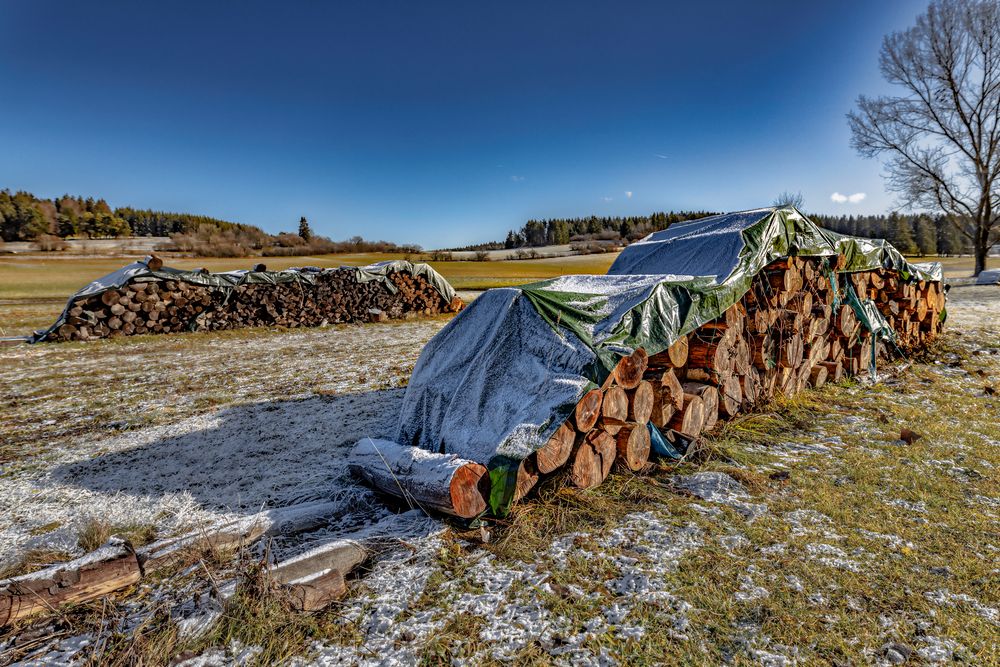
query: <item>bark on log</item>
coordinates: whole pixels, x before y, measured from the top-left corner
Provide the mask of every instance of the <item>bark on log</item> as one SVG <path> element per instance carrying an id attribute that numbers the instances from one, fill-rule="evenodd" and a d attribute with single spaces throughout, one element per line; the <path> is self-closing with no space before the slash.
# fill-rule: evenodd
<path id="1" fill-rule="evenodd" d="M 379 491 L 404 499 L 413 506 L 466 518 L 472 518 L 482 513 L 487 507 L 490 479 L 485 466 L 447 454 L 437 454 L 415 447 L 400 445 L 391 441 L 362 438 L 355 446 L 350 455 L 349 464 L 351 471 Z"/>
<path id="2" fill-rule="evenodd" d="M 56 565 L 35 573 L 0 581 L 0 627 L 4 626 L 42 611 L 52 610 L 63 604 L 84 602 L 104 596 L 138 582 L 141 577 L 141 569 L 134 550 L 126 541 L 113 538 L 98 550 L 78 559 L 62 564 Z"/>

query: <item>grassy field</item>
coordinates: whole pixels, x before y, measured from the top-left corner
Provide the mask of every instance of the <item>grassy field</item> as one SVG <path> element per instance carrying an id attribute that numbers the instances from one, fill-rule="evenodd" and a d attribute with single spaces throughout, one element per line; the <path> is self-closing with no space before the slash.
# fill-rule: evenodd
<path id="1" fill-rule="evenodd" d="M 408 546 L 404 559 L 376 565 L 352 583 L 348 599 L 313 617 L 292 614 L 272 591 L 245 591 L 231 600 L 204 635 L 181 635 L 167 605 L 188 605 L 192 589 L 204 596 L 233 573 L 208 560 L 104 603 L 83 604 L 60 617 L 57 637 L 92 636 L 90 664 L 167 664 L 173 656 L 208 653 L 232 662 L 240 645 L 259 647 L 252 664 L 274 664 L 297 654 L 325 660 L 325 664 L 378 664 L 379 659 L 400 656 L 400 664 L 886 664 L 889 651 L 910 657 L 906 664 L 996 664 L 1000 600 L 996 588 L 1000 494 L 1000 399 L 986 388 L 1000 389 L 1000 289 L 959 286 L 951 291 L 949 326 L 931 353 L 884 370 L 881 383 L 848 382 L 810 391 L 719 427 L 683 463 L 660 462 L 642 474 L 617 471 L 603 486 L 581 493 L 548 479 L 535 498 L 518 506 L 512 520 L 493 524 L 487 545 L 456 529 Z M 49 507 L 56 514 L 67 504 L 137 505 L 188 485 L 201 471 L 186 466 L 163 492 L 142 488 L 127 495 L 101 486 L 116 467 L 120 476 L 146 468 L 134 450 L 105 452 L 116 438 L 157 428 L 174 429 L 193 415 L 230 414 L 240 403 L 262 401 L 252 412 L 261 418 L 235 430 L 206 420 L 206 440 L 190 444 L 190 452 L 231 442 L 274 443 L 275 452 L 251 462 L 240 478 L 266 478 L 286 446 L 273 431 L 296 426 L 288 414 L 330 413 L 308 467 L 321 468 L 346 414 L 358 420 L 356 406 L 341 414 L 332 411 L 364 391 L 372 405 L 387 405 L 412 368 L 421 344 L 448 320 L 442 319 L 282 332 L 260 329 L 0 349 L 0 385 L 12 389 L 0 410 L 12 418 L 0 423 L 2 488 L 22 503 L 0 503 L 23 521 L 44 521 L 31 535 L 60 529 L 24 507 Z M 679 486 L 686 475 L 721 472 L 739 483 L 736 491 L 713 498 L 698 498 Z M 195 496 L 200 504 L 243 493 L 221 468 L 211 494 Z M 104 464 L 60 462 L 73 449 L 86 447 Z M 903 426 L 923 436 L 909 445 L 898 439 Z M 169 439 L 143 454 L 154 459 Z"/>
<path id="2" fill-rule="evenodd" d="M 0 336 L 22 335 L 49 325 L 62 309 L 68 296 L 96 278 L 119 268 L 130 260 L 123 258 L 37 255 L 0 256 Z M 496 287 L 518 285 L 568 274 L 604 274 L 616 257 L 612 254 L 560 257 L 531 260 L 481 262 L 472 261 L 428 262 L 459 290 L 480 290 Z M 404 258 L 402 254 L 380 253 L 368 253 L 307 257 L 254 259 L 250 258 L 181 258 L 168 260 L 169 265 L 181 269 L 205 268 L 215 272 L 249 268 L 258 261 L 264 261 L 270 269 L 283 269 L 296 266 L 334 267 L 344 265 L 359 266 L 379 261 Z M 928 258 L 915 257 L 911 261 L 941 261 L 947 278 L 959 278 L 971 275 L 972 257 Z M 1000 268 L 1000 258 L 991 258 L 988 268 Z"/>
<path id="3" fill-rule="evenodd" d="M 62 309 L 69 296 L 96 278 L 115 270 L 132 260 L 107 257 L 69 257 L 32 255 L 0 257 L 0 336 L 22 335 L 50 324 Z M 458 290 L 476 290 L 523 284 L 567 274 L 599 274 L 607 271 L 617 254 L 605 254 L 528 260 L 485 262 L 466 261 L 428 262 Z M 227 259 L 181 258 L 168 260 L 169 266 L 181 269 L 205 268 L 214 272 L 249 268 L 262 260 L 272 271 L 298 266 L 335 267 L 345 265 L 360 266 L 380 261 L 405 258 L 402 254 L 368 253 L 286 258 L 243 258 Z"/>

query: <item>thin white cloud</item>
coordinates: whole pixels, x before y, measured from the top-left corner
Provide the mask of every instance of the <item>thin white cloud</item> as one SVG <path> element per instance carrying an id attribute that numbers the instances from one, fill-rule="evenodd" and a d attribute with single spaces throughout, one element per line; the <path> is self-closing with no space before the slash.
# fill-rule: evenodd
<path id="1" fill-rule="evenodd" d="M 613 201 L 613 199 L 612 197 L 604 196 L 606 197 L 602 197 L 603 201 L 608 202 Z"/>
<path id="2" fill-rule="evenodd" d="M 632 198 L 633 194 L 633 192 L 631 191 L 625 191 L 625 194 L 626 198 Z"/>
<path id="3" fill-rule="evenodd" d="M 513 175 L 510 177 L 513 182 L 521 182 L 525 180 L 525 177 L 520 175 Z"/>
<path id="4" fill-rule="evenodd" d="M 669 156 L 662 154 L 657 154 L 654 154 L 654 156 L 660 159 L 668 159 Z"/>
<path id="5" fill-rule="evenodd" d="M 860 192 L 848 195 L 845 195 L 838 192 L 831 193 L 830 199 L 835 203 L 841 204 L 845 203 L 858 204 L 866 198 L 866 193 Z"/>

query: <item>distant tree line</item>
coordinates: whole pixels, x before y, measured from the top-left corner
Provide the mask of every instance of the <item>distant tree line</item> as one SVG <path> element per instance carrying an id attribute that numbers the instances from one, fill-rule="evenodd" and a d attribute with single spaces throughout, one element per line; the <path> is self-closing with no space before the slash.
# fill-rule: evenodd
<path id="1" fill-rule="evenodd" d="M 170 237 L 171 241 L 162 249 L 179 251 L 207 257 L 278 256 L 295 256 L 336 253 L 400 252 L 413 253 L 421 251 L 419 246 L 408 245 L 402 246 L 386 241 L 368 241 L 358 236 L 339 242 L 314 234 L 305 216 L 299 219 L 298 233 L 282 232 L 273 236 L 253 225 L 232 222 L 201 215 L 158 211 L 128 207 L 111 208 L 105 200 L 66 195 L 53 199 L 43 199 L 24 191 L 12 192 L 0 189 L 0 238 L 4 241 L 35 241 L 41 250 L 60 250 L 67 246 L 60 239 L 73 238 L 115 238 L 127 236 L 149 236 Z"/>
<path id="2" fill-rule="evenodd" d="M 646 216 L 595 216 L 572 218 L 559 218 L 540 220 L 530 219 L 520 230 L 510 230 L 504 242 L 491 242 L 457 248 L 451 250 L 480 250 L 525 248 L 593 241 L 617 241 L 625 243 L 640 239 L 652 232 L 661 230 L 676 222 L 701 218 L 715 214 L 707 211 L 684 211 L 680 212 L 656 212 Z"/>
<path id="3" fill-rule="evenodd" d="M 123 236 L 168 236 L 175 233 L 191 233 L 203 225 L 209 225 L 223 231 L 262 231 L 255 227 L 199 215 L 136 209 L 129 207 L 111 208 L 105 199 L 66 195 L 52 199 L 39 198 L 27 191 L 12 192 L 5 189 L 0 191 L 0 236 L 6 241 L 33 241 L 44 235 L 66 238 L 115 238 Z"/>
<path id="4" fill-rule="evenodd" d="M 717 214 L 709 211 L 682 211 L 678 212 L 656 212 L 647 216 L 562 218 L 528 221 L 520 230 L 510 230 L 504 242 L 495 241 L 450 250 L 483 250 L 527 248 L 574 243 L 609 241 L 626 244 L 642 238 L 653 232 L 665 229 L 674 223 L 706 217 Z M 832 216 L 808 214 L 812 220 L 823 227 L 840 233 L 869 238 L 879 238 L 888 240 L 903 253 L 909 255 L 948 255 L 971 254 L 972 246 L 968 238 L 944 215 L 915 214 L 909 215 L 894 212 L 887 215 Z"/>
<path id="5" fill-rule="evenodd" d="M 831 216 L 808 214 L 810 218 L 822 227 L 840 233 L 863 237 L 885 239 L 906 255 L 949 255 L 972 254 L 973 248 L 972 243 L 947 216 L 923 214 L 907 215 L 894 212 L 887 215 Z"/>

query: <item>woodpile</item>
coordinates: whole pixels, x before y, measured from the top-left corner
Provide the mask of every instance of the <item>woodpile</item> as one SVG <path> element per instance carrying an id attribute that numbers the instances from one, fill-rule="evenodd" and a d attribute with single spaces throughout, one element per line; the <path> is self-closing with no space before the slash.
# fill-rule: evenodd
<path id="1" fill-rule="evenodd" d="M 808 387 L 819 387 L 868 370 L 873 358 L 886 358 L 891 352 L 885 340 L 875 340 L 846 302 L 845 289 L 850 284 L 860 299 L 871 299 L 896 334 L 896 345 L 903 353 L 923 347 L 940 332 L 945 296 L 941 283 L 926 281 L 905 282 L 894 272 L 886 270 L 839 274 L 838 297 L 820 258 L 790 257 L 771 264 L 754 278 L 751 289 L 717 319 L 680 338 L 667 350 L 649 357 L 642 349 L 621 360 L 603 387 L 588 392 L 548 443 L 521 463 L 515 500 L 525 495 L 543 477 L 565 468 L 569 484 L 586 489 L 602 483 L 615 464 L 628 471 L 641 470 L 650 456 L 648 421 L 668 437 L 688 441 L 715 427 L 718 422 L 758 408 L 778 395 L 791 396 Z"/>
<path id="2" fill-rule="evenodd" d="M 76 300 L 69 305 L 64 323 L 45 339 L 53 341 L 83 341 L 102 338 L 145 334 L 230 329 L 261 326 L 312 327 L 330 324 L 381 321 L 460 311 L 464 304 L 457 297 L 451 302 L 446 301 L 431 283 L 422 276 L 399 272 L 388 274 L 397 291 L 392 291 L 380 281 L 358 282 L 355 269 L 341 268 L 312 273 L 315 282 L 250 283 L 231 288 L 207 286 L 179 279 L 167 280 L 144 277 L 117 288 Z"/>

